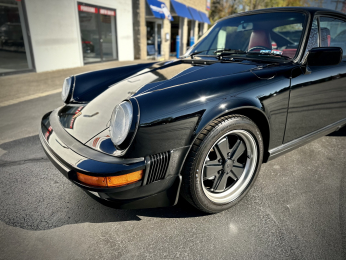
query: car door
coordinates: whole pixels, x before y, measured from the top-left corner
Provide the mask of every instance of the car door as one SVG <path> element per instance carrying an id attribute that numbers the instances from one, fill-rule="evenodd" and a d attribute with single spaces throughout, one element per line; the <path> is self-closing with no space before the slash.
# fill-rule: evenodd
<path id="1" fill-rule="evenodd" d="M 309 66 L 311 74 L 305 75 L 301 75 L 291 80 L 291 90 L 284 142 L 286 143 L 308 134 L 346 118 L 346 56 L 343 57 L 342 61 L 339 65 L 323 66 Z M 343 31 L 346 30 L 346 22 L 338 18 L 327 16 L 315 17 L 309 38 L 306 51 L 314 47 L 325 47 L 329 46 L 342 47 L 345 56 L 346 50 L 345 41 L 341 41 L 344 34 Z"/>

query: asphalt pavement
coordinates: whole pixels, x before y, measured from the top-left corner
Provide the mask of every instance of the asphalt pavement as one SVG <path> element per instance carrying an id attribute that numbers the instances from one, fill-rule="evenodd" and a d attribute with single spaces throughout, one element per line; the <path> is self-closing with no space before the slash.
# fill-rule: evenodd
<path id="1" fill-rule="evenodd" d="M 0 108 L 0 259 L 199 259 L 346 259 L 346 130 L 342 129 L 334 134 L 319 139 L 264 165 L 253 188 L 243 200 L 231 209 L 214 215 L 203 215 L 181 199 L 176 207 L 134 210 L 121 210 L 108 208 L 96 202 L 80 189 L 65 179 L 46 157 L 40 145 L 37 133 L 41 115 L 61 105 L 59 93 L 29 100 Z"/>

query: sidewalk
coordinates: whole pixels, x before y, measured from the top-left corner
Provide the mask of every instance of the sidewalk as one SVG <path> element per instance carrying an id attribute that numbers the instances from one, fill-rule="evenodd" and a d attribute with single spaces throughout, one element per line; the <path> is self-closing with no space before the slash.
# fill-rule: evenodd
<path id="1" fill-rule="evenodd" d="M 66 77 L 76 74 L 92 71 L 135 64 L 149 62 L 153 62 L 148 60 L 136 60 L 134 61 L 114 61 L 101 63 L 91 64 L 80 67 L 37 73 L 27 73 L 0 77 L 0 107 L 6 106 L 20 102 L 60 92 L 62 87 L 63 81 Z"/>

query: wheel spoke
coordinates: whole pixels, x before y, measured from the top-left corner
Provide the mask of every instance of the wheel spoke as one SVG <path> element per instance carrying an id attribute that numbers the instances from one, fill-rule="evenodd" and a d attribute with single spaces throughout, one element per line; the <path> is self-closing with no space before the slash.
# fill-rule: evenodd
<path id="1" fill-rule="evenodd" d="M 225 138 L 215 145 L 216 151 L 217 149 L 219 153 L 225 160 L 227 159 L 227 155 L 230 150 L 229 147 L 228 139 L 227 136 Z"/>
<path id="2" fill-rule="evenodd" d="M 224 158 L 222 154 L 218 148 L 216 147 L 214 147 L 214 150 L 216 154 L 217 158 L 216 160 L 222 159 L 223 161 Z"/>
<path id="3" fill-rule="evenodd" d="M 228 176 L 228 175 L 224 173 L 224 174 L 221 175 L 217 180 L 217 182 L 214 189 L 215 190 L 219 192 L 221 192 L 225 190 L 227 182 Z"/>
<path id="4" fill-rule="evenodd" d="M 204 179 L 208 179 L 212 178 L 212 177 L 217 175 L 218 171 L 222 169 L 222 165 L 221 164 L 217 164 L 217 161 L 210 161 L 205 163 L 207 164 L 204 167 Z M 215 164 L 212 164 L 213 163 Z"/>
<path id="5" fill-rule="evenodd" d="M 235 163 L 233 166 L 232 170 L 231 171 L 236 177 L 238 179 L 240 178 L 244 170 L 245 166 L 239 163 Z"/>
<path id="6" fill-rule="evenodd" d="M 238 139 L 235 145 L 233 146 L 231 154 L 231 159 L 235 161 L 243 154 L 246 148 L 245 144 L 244 143 L 244 142 L 239 139 Z"/>

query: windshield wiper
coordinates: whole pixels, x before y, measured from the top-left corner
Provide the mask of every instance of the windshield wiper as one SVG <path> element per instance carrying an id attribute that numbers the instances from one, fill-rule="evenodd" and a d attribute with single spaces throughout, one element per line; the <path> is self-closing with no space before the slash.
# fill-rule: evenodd
<path id="1" fill-rule="evenodd" d="M 223 59 L 221 58 L 225 56 L 230 56 L 236 54 L 247 54 L 247 52 L 237 49 L 224 49 L 220 50 L 214 51 L 215 54 L 219 53 L 219 55 L 217 55 L 218 60 L 219 59 Z"/>
<path id="2" fill-rule="evenodd" d="M 221 48 L 217 48 L 215 49 L 211 49 L 199 51 L 194 52 L 190 54 L 189 53 L 190 58 L 194 58 L 192 57 L 194 56 L 201 53 L 206 52 L 212 51 L 213 50 L 217 50 L 213 52 L 215 53 L 214 54 L 221 52 L 221 53 L 224 52 L 232 52 L 230 51 L 237 52 L 242 52 L 241 55 L 242 53 L 243 55 L 243 51 L 239 50 L 225 49 L 226 48 L 220 49 Z"/>
<path id="3" fill-rule="evenodd" d="M 214 54 L 220 53 L 224 53 L 237 54 L 244 54 L 248 53 L 239 49 L 220 49 L 222 50 L 218 50 L 214 51 Z"/>
<path id="4" fill-rule="evenodd" d="M 237 49 L 229 49 L 223 48 L 225 49 L 213 49 L 205 50 L 194 52 L 190 54 L 189 55 L 192 60 L 195 55 L 205 52 L 208 52 L 212 50 L 216 50 L 213 53 L 217 56 L 218 59 L 223 56 L 237 54 L 247 54 L 247 52 Z M 216 55 L 216 54 L 220 53 L 218 54 L 220 55 Z"/>
<path id="5" fill-rule="evenodd" d="M 200 51 L 189 54 L 190 58 L 193 59 L 193 56 L 199 54 L 203 52 L 210 51 L 208 50 L 202 50 L 204 51 Z"/>

